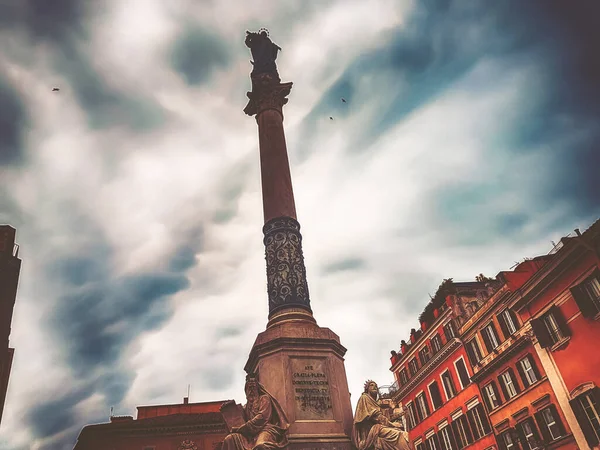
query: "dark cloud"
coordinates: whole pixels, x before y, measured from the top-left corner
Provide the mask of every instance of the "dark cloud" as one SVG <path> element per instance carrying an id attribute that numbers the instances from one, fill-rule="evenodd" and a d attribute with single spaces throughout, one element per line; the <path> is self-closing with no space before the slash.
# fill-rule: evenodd
<path id="1" fill-rule="evenodd" d="M 345 258 L 326 265 L 323 269 L 323 273 L 327 275 L 342 272 L 353 271 L 363 269 L 366 267 L 366 262 L 363 258 L 357 257 L 352 257 L 350 258 Z"/>
<path id="2" fill-rule="evenodd" d="M 169 56 L 171 65 L 184 79 L 189 85 L 197 85 L 208 81 L 211 75 L 215 69 L 226 67 L 230 61 L 230 56 L 227 48 L 224 42 L 216 35 L 198 25 L 189 25 L 183 29 L 181 33 L 172 45 Z"/>
<path id="3" fill-rule="evenodd" d="M 498 121 L 498 133 L 481 141 L 484 162 L 479 170 L 493 174 L 484 181 L 462 179 L 452 186 L 443 186 L 431 195 L 429 202 L 436 223 L 445 223 L 453 241 L 474 246 L 495 239 L 532 239 L 532 235 L 522 230 L 549 231 L 570 226 L 570 221 L 585 218 L 600 208 L 600 177 L 596 176 L 600 158 L 600 54 L 597 50 L 600 34 L 596 21 L 600 14 L 600 3 L 590 0 L 567 5 L 559 0 L 522 2 L 514 0 L 492 3 L 483 1 L 461 2 L 430 0 L 418 4 L 403 28 L 394 32 L 386 44 L 356 59 L 308 115 L 295 142 L 301 159 L 305 158 L 318 147 L 314 141 L 316 126 L 324 116 L 360 114 L 360 106 L 351 101 L 359 96 L 378 102 L 378 114 L 360 130 L 352 130 L 350 152 L 361 152 L 372 147 L 372 142 L 413 113 L 453 88 L 454 84 L 482 61 L 494 60 L 499 68 L 492 78 L 478 80 L 471 89 L 489 90 L 494 83 L 501 89 L 510 80 L 504 75 L 526 65 L 536 64 L 544 76 L 535 92 L 523 92 L 523 111 L 517 111 L 516 120 Z M 541 181 L 529 181 L 515 175 L 511 164 L 518 165 L 522 155 L 532 155 L 544 162 L 543 167 L 532 166 L 524 171 L 532 174 L 547 171 Z M 528 210 L 506 214 L 496 200 L 502 195 L 516 192 L 528 198 Z M 542 213 L 560 202 L 566 206 L 565 216 L 534 228 L 526 227 Z M 378 99 L 357 90 L 372 85 L 363 81 L 383 75 L 387 81 L 378 89 L 386 94 Z M 349 100 L 347 111 L 338 99 L 342 96 Z M 505 167 L 507 173 L 497 176 L 500 167 Z"/>
<path id="4" fill-rule="evenodd" d="M 40 401 L 29 416 L 30 425 L 38 438 L 49 438 L 75 425 L 83 426 L 93 418 L 77 416 L 75 406 L 86 398 L 96 393 L 103 395 L 107 406 L 118 406 L 128 392 L 134 377 L 126 362 L 122 360 L 124 351 L 143 332 L 154 329 L 163 324 L 173 313 L 170 296 L 189 287 L 189 282 L 184 272 L 194 264 L 193 255 L 202 250 L 201 233 L 196 229 L 181 235 L 181 242 L 166 259 L 164 269 L 145 271 L 118 276 L 112 268 L 113 252 L 97 226 L 86 216 L 78 213 L 74 205 L 63 205 L 68 212 L 67 223 L 78 230 L 78 238 L 69 247 L 57 249 L 46 269 L 48 277 L 56 292 L 56 301 L 46 323 L 50 331 L 59 341 L 58 347 L 63 349 L 63 356 L 74 377 L 85 386 L 75 396 L 70 394 L 56 399 Z M 48 415 L 48 411 L 60 407 L 60 414 Z"/>
<path id="5" fill-rule="evenodd" d="M 0 16 L 4 26 L 10 27 L 15 31 L 24 31 L 28 39 L 19 43 L 22 62 L 32 64 L 28 57 L 29 47 L 41 42 L 51 45 L 50 60 L 57 75 L 68 82 L 66 86 L 59 86 L 64 90 L 71 88 L 79 104 L 87 113 L 90 127 L 98 129 L 115 126 L 125 126 L 137 131 L 151 130 L 159 126 L 165 121 L 165 114 L 161 107 L 151 99 L 141 95 L 117 89 L 109 85 L 93 66 L 94 55 L 89 44 L 89 18 L 103 15 L 103 3 L 75 0 L 59 0 L 50 2 L 43 0 L 24 0 L 19 2 L 3 2 L 0 6 Z M 16 53 L 13 48 L 10 53 Z"/>
<path id="6" fill-rule="evenodd" d="M 11 165 L 19 165 L 23 163 L 25 158 L 25 149 L 24 136 L 28 118 L 25 106 L 17 92 L 1 75 L 0 77 L 0 166 Z"/>

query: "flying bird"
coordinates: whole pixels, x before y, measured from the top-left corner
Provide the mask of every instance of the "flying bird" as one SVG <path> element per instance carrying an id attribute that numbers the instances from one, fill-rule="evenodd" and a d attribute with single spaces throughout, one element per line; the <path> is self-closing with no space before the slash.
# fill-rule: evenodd
<path id="1" fill-rule="evenodd" d="M 56 92 L 60 90 L 58 87 L 54 87 L 52 90 L 52 92 Z"/>
<path id="2" fill-rule="evenodd" d="M 346 103 L 345 97 L 344 99 L 342 96 L 341 101 L 344 103 Z"/>
<path id="3" fill-rule="evenodd" d="M 334 118 L 330 116 L 330 118 L 329 116 L 330 120 L 334 120 Z"/>

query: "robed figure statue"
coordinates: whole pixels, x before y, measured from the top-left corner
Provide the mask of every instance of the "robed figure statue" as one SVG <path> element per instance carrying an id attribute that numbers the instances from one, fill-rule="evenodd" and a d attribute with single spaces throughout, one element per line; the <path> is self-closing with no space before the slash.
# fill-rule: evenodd
<path id="1" fill-rule="evenodd" d="M 264 29 L 262 29 L 257 32 L 252 32 L 246 31 L 245 45 L 250 48 L 253 59 L 251 62 L 253 65 L 253 69 L 251 73 L 251 77 L 265 73 L 273 74 L 278 80 L 279 78 L 275 61 L 277 57 L 277 52 L 282 49 L 272 42 L 268 36 L 268 32 Z"/>
<path id="2" fill-rule="evenodd" d="M 230 434 L 224 439 L 222 450 L 270 450 L 282 448 L 287 445 L 287 431 L 289 424 L 285 414 L 278 402 L 257 380 L 254 375 L 248 375 L 246 379 L 245 391 L 248 403 L 244 406 L 245 423 L 239 427 L 233 427 Z"/>
<path id="3" fill-rule="evenodd" d="M 358 450 L 412 450 L 412 446 L 409 441 L 408 433 L 402 429 L 402 425 L 398 422 L 391 422 L 383 413 L 377 401 L 379 393 L 377 384 L 370 380 L 365 383 L 365 389 L 358 401 L 353 422 L 352 439 L 353 443 Z"/>

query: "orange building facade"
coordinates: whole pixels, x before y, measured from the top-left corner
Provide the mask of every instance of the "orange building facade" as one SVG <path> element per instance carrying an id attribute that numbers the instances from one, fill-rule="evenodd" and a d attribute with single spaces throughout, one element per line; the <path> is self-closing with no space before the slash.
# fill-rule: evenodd
<path id="1" fill-rule="evenodd" d="M 220 407 L 225 401 L 194 403 L 189 403 L 185 397 L 183 404 L 144 406 L 137 407 L 137 420 L 130 416 L 123 416 L 111 417 L 109 423 L 89 425 L 83 428 L 73 450 L 128 450 L 132 449 L 147 450 L 218 450 L 227 433 L 227 427 L 220 411 Z"/>
<path id="2" fill-rule="evenodd" d="M 499 273 L 495 280 L 497 284 L 493 294 L 482 307 L 465 322 L 459 331 L 474 373 L 472 378 L 479 386 L 490 422 L 500 448 L 504 450 L 535 450 L 545 448 L 577 449 L 577 445 L 563 414 L 544 369 L 534 348 L 530 325 L 522 323 L 512 306 L 520 296 L 520 287 L 552 260 L 553 256 L 544 256 L 522 262 L 512 271 Z"/>
<path id="3" fill-rule="evenodd" d="M 412 329 L 410 343 L 402 342 L 401 353 L 392 352 L 392 369 L 398 388 L 393 394 L 393 402 L 403 405 L 406 426 L 417 450 L 434 450 L 487 449 L 495 448 L 496 444 L 483 404 L 482 398 L 477 385 L 471 381 L 472 373 L 464 347 L 457 334 L 457 317 L 463 318 L 475 310 L 473 303 L 481 302 L 486 294 L 482 283 L 451 283 L 446 286 L 452 293 L 441 303 L 436 305 L 431 322 L 423 321 L 420 331 Z"/>
<path id="4" fill-rule="evenodd" d="M 600 248 L 600 220 L 582 234 L 577 229 L 574 236 L 561 239 L 560 246 L 548 263 L 520 288 L 519 297 L 513 308 L 519 315 L 522 321 L 530 324 L 535 353 L 564 414 L 567 426 L 572 432 L 578 448 L 583 450 L 600 448 Z"/>

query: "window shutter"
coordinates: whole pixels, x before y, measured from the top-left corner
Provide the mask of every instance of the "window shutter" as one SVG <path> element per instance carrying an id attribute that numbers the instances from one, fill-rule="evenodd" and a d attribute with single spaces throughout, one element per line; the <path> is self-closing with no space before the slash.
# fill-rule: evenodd
<path id="1" fill-rule="evenodd" d="M 498 333 L 495 326 L 493 322 L 491 322 L 489 326 L 496 338 L 496 340 L 500 345 L 501 341 L 498 335 Z"/>
<path id="2" fill-rule="evenodd" d="M 510 398 L 506 389 L 506 388 L 502 375 L 498 378 L 498 381 L 503 394 L 504 399 L 505 399 L 508 401 Z"/>
<path id="3" fill-rule="evenodd" d="M 556 407 L 553 403 L 549 408 L 550 408 L 552 414 L 556 422 L 556 424 L 561 434 L 561 436 L 565 436 L 566 435 L 566 431 Z"/>
<path id="4" fill-rule="evenodd" d="M 585 437 L 590 447 L 593 447 L 599 443 L 598 439 L 586 414 L 581 405 L 579 399 L 581 396 L 569 402 L 573 411 L 578 422 L 581 427 Z"/>
<path id="5" fill-rule="evenodd" d="M 539 371 L 535 361 L 532 355 L 528 353 L 527 357 L 532 367 L 537 380 L 539 380 L 541 379 L 541 375 Z"/>
<path id="6" fill-rule="evenodd" d="M 457 449 L 461 449 L 466 446 L 466 443 L 462 442 L 462 440 L 459 432 L 457 428 L 458 424 L 456 420 L 454 420 L 450 425 L 452 428 L 455 444 L 456 442 L 456 447 Z"/>
<path id="7" fill-rule="evenodd" d="M 452 447 L 453 450 L 457 450 L 460 448 L 456 439 L 454 435 L 454 431 L 450 423 L 450 425 L 447 426 L 448 431 L 448 435 L 449 435 Z"/>
<path id="8" fill-rule="evenodd" d="M 421 409 L 418 405 L 418 397 L 416 397 L 414 401 L 414 406 L 415 418 L 416 424 L 419 424 L 423 419 L 423 417 L 421 415 Z"/>
<path id="9" fill-rule="evenodd" d="M 472 367 L 476 365 L 478 362 L 472 347 L 472 343 L 475 341 L 473 340 L 466 345 L 467 356 Z"/>
<path id="10" fill-rule="evenodd" d="M 424 396 L 423 397 L 424 402 L 425 406 L 425 409 L 427 414 L 428 417 L 431 413 L 429 406 L 429 402 L 426 395 L 424 393 L 420 395 Z"/>
<path id="11" fill-rule="evenodd" d="M 498 444 L 499 449 L 502 450 L 507 450 L 504 439 L 504 433 L 501 433 L 497 438 L 496 440 Z"/>
<path id="12" fill-rule="evenodd" d="M 482 394 L 485 405 L 486 404 L 488 411 L 492 411 L 494 409 L 494 405 L 492 404 L 490 399 L 485 388 L 484 386 Z"/>
<path id="13" fill-rule="evenodd" d="M 529 418 L 525 421 L 529 422 L 530 425 L 535 439 L 538 443 L 541 443 L 541 440 L 540 435 L 537 429 L 535 422 L 532 418 Z"/>
<path id="14" fill-rule="evenodd" d="M 515 426 L 516 433 L 522 449 L 526 449 L 527 450 L 530 448 L 527 441 L 525 434 L 522 428 L 522 423 L 520 423 Z"/>
<path id="15" fill-rule="evenodd" d="M 474 441 L 477 441 L 481 437 L 473 416 L 473 409 L 472 409 L 467 412 L 467 417 L 470 428 L 471 428 Z"/>
<path id="16" fill-rule="evenodd" d="M 434 381 L 429 387 L 430 394 L 432 399 L 432 403 L 435 410 L 436 409 L 442 406 L 443 404 L 439 388 L 437 381 Z"/>
<path id="17" fill-rule="evenodd" d="M 581 285 L 579 285 L 570 289 L 571 293 L 581 312 L 584 317 L 591 318 L 595 317 L 596 310 L 590 298 Z"/>
<path id="18" fill-rule="evenodd" d="M 492 432 L 491 427 L 486 413 L 484 409 L 482 404 L 478 404 L 475 408 L 478 412 L 481 419 L 481 421 L 483 425 L 484 434 L 486 435 Z"/>
<path id="19" fill-rule="evenodd" d="M 508 330 L 508 326 L 506 323 L 505 312 L 504 312 L 497 316 L 497 318 L 503 335 L 506 340 L 510 335 L 510 333 Z"/>
<path id="20" fill-rule="evenodd" d="M 525 374 L 521 361 L 523 360 L 519 360 L 516 365 L 517 369 L 522 381 L 523 385 L 525 388 L 530 385 L 529 384 L 529 383 L 525 375 Z"/>
<path id="21" fill-rule="evenodd" d="M 481 333 L 484 341 L 485 346 L 489 354 L 493 349 L 487 333 L 486 328 L 484 328 Z"/>
<path id="22" fill-rule="evenodd" d="M 513 382 L 516 392 L 519 393 L 521 392 L 518 381 L 516 377 L 512 368 L 509 368 L 508 371 Z"/>
<path id="23" fill-rule="evenodd" d="M 469 444 L 473 443 L 473 433 L 472 435 L 468 422 L 464 414 L 463 416 L 459 417 L 459 420 L 462 420 L 462 423 L 464 427 L 467 438 L 467 443 Z"/>
<path id="24" fill-rule="evenodd" d="M 541 411 L 537 411 L 534 415 L 539 428 L 542 434 L 543 439 L 544 443 L 548 444 L 553 441 L 549 431 L 546 423 L 543 417 L 543 415 Z"/>
<path id="25" fill-rule="evenodd" d="M 501 405 L 503 402 L 501 397 L 499 393 L 495 382 L 493 380 L 491 383 L 493 389 L 496 396 L 497 402 L 498 400 L 498 405 Z M 504 398 L 506 398 L 505 396 Z"/>
<path id="26" fill-rule="evenodd" d="M 564 336 L 571 336 L 572 334 L 570 329 L 560 308 L 556 306 L 551 307 L 551 311 L 555 318 L 558 325 L 562 332 Z"/>
<path id="27" fill-rule="evenodd" d="M 456 365 L 459 378 L 460 378 L 461 383 L 465 388 L 470 382 L 470 378 L 467 370 L 463 360 L 459 359 Z"/>
<path id="28" fill-rule="evenodd" d="M 450 450 L 452 449 L 448 449 L 445 444 L 443 438 L 442 433 L 443 432 L 439 431 L 438 432 L 436 435 L 439 445 L 438 449 L 443 450 Z"/>
<path id="29" fill-rule="evenodd" d="M 520 323 L 515 312 L 511 309 L 509 309 L 507 310 L 513 321 L 513 323 L 515 326 L 516 330 L 518 330 L 521 328 Z"/>
<path id="30" fill-rule="evenodd" d="M 549 333 L 543 321 L 543 318 L 537 318 L 539 319 L 534 319 L 530 321 L 532 329 L 541 347 L 542 348 L 546 348 L 552 346 L 552 341 Z"/>

